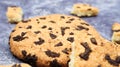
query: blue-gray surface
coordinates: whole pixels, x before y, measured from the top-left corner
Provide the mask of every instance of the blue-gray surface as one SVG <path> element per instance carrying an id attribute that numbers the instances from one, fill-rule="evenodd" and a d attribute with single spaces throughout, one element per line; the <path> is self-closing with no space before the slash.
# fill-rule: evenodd
<path id="1" fill-rule="evenodd" d="M 44 15 L 57 13 L 61 14 L 65 14 L 69 15 L 73 4 L 78 3 L 85 3 L 92 4 L 94 6 L 98 7 L 100 10 L 100 12 L 98 16 L 97 17 L 83 18 L 85 20 L 95 27 L 102 36 L 107 39 L 110 40 L 111 34 L 111 25 L 115 22 L 120 22 L 120 0 L 0 0 L 0 64 L 4 64 L 19 63 L 20 61 L 12 56 L 12 55 L 9 50 L 8 39 L 9 35 L 11 31 L 14 27 L 16 25 L 10 24 L 8 22 L 6 17 L 6 13 L 5 15 L 8 6 L 12 6 L 14 5 L 22 7 L 25 15 L 24 17 L 25 19 L 30 18 L 36 16 L 40 16 Z"/>

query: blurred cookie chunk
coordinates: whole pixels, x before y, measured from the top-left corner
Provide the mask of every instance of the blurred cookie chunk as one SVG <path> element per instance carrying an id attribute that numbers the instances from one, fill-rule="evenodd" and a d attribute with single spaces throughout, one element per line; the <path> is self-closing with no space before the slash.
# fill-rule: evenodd
<path id="1" fill-rule="evenodd" d="M 114 42 L 118 44 L 120 44 L 120 24 L 116 22 L 112 25 L 112 32 L 113 30 L 112 38 L 112 42 Z"/>
<path id="2" fill-rule="evenodd" d="M 81 17 L 87 17 L 94 16 L 98 15 L 99 10 L 97 10 L 99 9 L 88 4 L 77 3 L 79 4 L 75 4 L 74 3 L 73 8 L 71 12 L 71 14 Z"/>
<path id="3" fill-rule="evenodd" d="M 21 7 L 15 6 L 11 6 L 9 7 L 8 8 L 6 14 L 7 18 L 10 23 L 17 23 L 21 21 L 23 16 L 23 12 Z"/>

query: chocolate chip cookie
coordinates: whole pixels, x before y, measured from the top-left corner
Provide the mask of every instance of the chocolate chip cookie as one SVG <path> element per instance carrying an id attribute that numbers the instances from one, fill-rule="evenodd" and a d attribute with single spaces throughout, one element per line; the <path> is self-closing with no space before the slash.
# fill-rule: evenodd
<path id="1" fill-rule="evenodd" d="M 68 63 L 69 63 L 69 67 L 118 67 L 120 63 L 120 56 L 119 51 L 120 53 L 120 48 L 118 45 L 114 45 L 114 44 L 108 41 L 99 35 L 99 33 L 90 25 L 81 19 L 76 17 L 58 14 L 52 14 L 54 15 L 50 15 L 32 18 L 28 20 L 18 23 L 12 32 L 10 36 L 10 47 L 11 51 L 13 54 L 14 55 L 25 62 L 29 63 L 30 64 L 35 67 L 68 67 Z"/>

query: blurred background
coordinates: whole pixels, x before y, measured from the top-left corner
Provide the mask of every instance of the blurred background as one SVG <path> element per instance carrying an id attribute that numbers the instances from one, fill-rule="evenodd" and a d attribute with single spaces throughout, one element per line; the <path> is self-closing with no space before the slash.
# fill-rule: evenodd
<path id="1" fill-rule="evenodd" d="M 94 26 L 101 35 L 105 38 L 109 40 L 111 40 L 112 30 L 111 32 L 111 27 L 114 22 L 120 22 L 120 0 L 0 0 L 0 63 L 1 65 L 15 63 L 20 63 L 20 61 L 13 56 L 12 55 L 10 52 L 8 42 L 8 38 L 10 34 L 10 33 L 14 27 L 15 25 L 16 24 L 12 24 L 8 23 L 6 16 L 7 7 L 10 6 L 18 6 L 22 7 L 22 8 L 24 12 L 24 19 L 33 18 L 31 17 L 37 16 L 41 16 L 51 14 L 65 14 L 70 15 L 70 12 L 72 9 L 73 4 L 78 3 L 85 3 L 90 4 L 98 8 L 99 8 L 100 12 L 99 12 L 98 16 L 94 17 L 84 18 L 86 17 L 82 18 L 90 24 Z"/>

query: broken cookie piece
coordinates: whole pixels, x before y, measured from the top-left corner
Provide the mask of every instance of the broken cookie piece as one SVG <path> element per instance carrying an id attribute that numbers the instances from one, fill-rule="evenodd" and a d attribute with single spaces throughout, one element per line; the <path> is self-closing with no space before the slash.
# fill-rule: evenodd
<path id="1" fill-rule="evenodd" d="M 120 44 L 120 24 L 116 22 L 116 24 L 115 22 L 112 26 L 113 35 L 112 36 L 112 42 L 114 42 L 118 44 Z"/>
<path id="2" fill-rule="evenodd" d="M 73 11 L 72 9 L 71 14 L 81 17 L 85 17 L 88 16 L 86 17 L 94 16 L 98 15 L 99 10 L 97 10 L 99 9 L 88 4 L 84 4 L 78 3 L 79 4 L 74 4 L 73 7 Z"/>
<path id="3" fill-rule="evenodd" d="M 15 6 L 12 6 L 8 7 L 6 14 L 7 18 L 10 23 L 17 23 L 21 21 L 22 21 L 23 13 L 22 8 L 20 7 Z"/>

